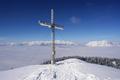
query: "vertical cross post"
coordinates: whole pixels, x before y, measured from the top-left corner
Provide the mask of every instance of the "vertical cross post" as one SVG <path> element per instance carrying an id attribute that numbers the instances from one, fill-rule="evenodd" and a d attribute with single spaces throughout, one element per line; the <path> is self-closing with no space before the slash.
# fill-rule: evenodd
<path id="1" fill-rule="evenodd" d="M 51 11 L 51 29 L 52 27 L 51 31 L 52 29 L 51 35 L 52 41 L 51 45 L 52 43 L 52 51 L 51 64 L 55 64 L 55 51 L 56 53 L 55 48 L 55 31 L 54 18 L 54 13 L 52 8 Z"/>

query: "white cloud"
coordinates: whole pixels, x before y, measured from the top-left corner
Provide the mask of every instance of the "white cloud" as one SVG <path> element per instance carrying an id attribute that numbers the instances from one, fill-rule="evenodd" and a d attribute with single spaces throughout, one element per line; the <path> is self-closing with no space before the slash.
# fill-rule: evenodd
<path id="1" fill-rule="evenodd" d="M 80 22 L 80 19 L 77 17 L 74 16 L 70 18 L 70 21 L 74 24 L 76 24 Z"/>

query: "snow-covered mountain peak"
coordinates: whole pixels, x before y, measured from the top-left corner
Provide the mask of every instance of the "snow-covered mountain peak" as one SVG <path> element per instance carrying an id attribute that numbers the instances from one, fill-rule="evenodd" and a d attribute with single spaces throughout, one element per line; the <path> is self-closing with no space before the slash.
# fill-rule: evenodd
<path id="1" fill-rule="evenodd" d="M 37 71 L 33 73 L 23 80 L 99 80 L 99 78 L 93 74 L 89 74 L 87 73 L 85 74 L 81 72 L 79 68 L 80 68 L 81 64 L 82 66 L 84 62 L 81 61 L 77 59 L 70 59 L 63 61 L 59 62 L 55 65 L 50 65 L 45 67 L 47 68 L 44 67 L 44 68 Z"/>
<path id="2" fill-rule="evenodd" d="M 86 46 L 91 47 L 114 47 L 112 46 L 117 47 L 119 46 L 119 43 L 118 42 L 114 42 L 105 40 L 100 40 L 102 41 L 91 41 L 86 44 Z"/>
<path id="3" fill-rule="evenodd" d="M 76 59 L 66 59 L 68 60 L 61 61 L 56 63 L 56 65 L 46 64 L 48 65 L 34 65 L 26 67 L 15 69 L 7 71 L 0 72 L 0 79 L 3 80 L 120 80 L 120 75 L 119 77 L 120 72 L 119 70 L 112 68 L 104 66 L 93 64 L 87 63 L 83 61 Z"/>

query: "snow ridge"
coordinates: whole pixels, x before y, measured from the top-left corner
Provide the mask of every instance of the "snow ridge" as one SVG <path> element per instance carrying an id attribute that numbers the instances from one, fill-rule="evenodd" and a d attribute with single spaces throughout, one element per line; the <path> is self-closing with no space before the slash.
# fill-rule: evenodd
<path id="1" fill-rule="evenodd" d="M 120 80 L 120 71 L 117 69 L 112 68 L 104 66 L 93 64 L 87 63 L 83 61 L 76 59 L 73 58 L 69 59 L 62 61 L 56 63 L 56 65 L 50 65 L 52 64 L 44 65 L 33 65 L 26 67 L 15 69 L 7 71 L 0 72 L 0 79 L 3 80 Z"/>
<path id="2" fill-rule="evenodd" d="M 25 79 L 23 80 L 99 80 L 99 78 L 92 74 L 85 74 L 79 71 L 79 66 L 83 64 L 81 62 L 79 65 L 79 60 L 75 59 L 70 59 L 72 60 L 66 60 L 65 62 L 61 62 L 56 65 L 50 65 L 45 68 L 41 69 L 39 69 L 39 70 L 35 72 L 30 75 Z M 73 63 L 74 60 L 75 63 Z"/>

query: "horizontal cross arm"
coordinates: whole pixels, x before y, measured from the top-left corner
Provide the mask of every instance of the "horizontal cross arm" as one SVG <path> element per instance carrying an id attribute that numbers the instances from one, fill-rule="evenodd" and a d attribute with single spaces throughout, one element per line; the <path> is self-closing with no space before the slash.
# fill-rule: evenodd
<path id="1" fill-rule="evenodd" d="M 55 26 L 55 29 L 64 30 L 63 27 Z"/>
<path id="2" fill-rule="evenodd" d="M 51 28 L 51 24 L 47 22 L 42 21 L 38 21 L 38 23 L 42 26 L 46 26 L 50 28 Z"/>
<path id="3" fill-rule="evenodd" d="M 54 28 L 56 29 L 63 30 L 63 26 L 57 24 L 53 24 L 46 22 L 42 21 L 38 21 L 38 22 L 41 26 L 45 26 L 49 28 L 55 27 Z"/>

